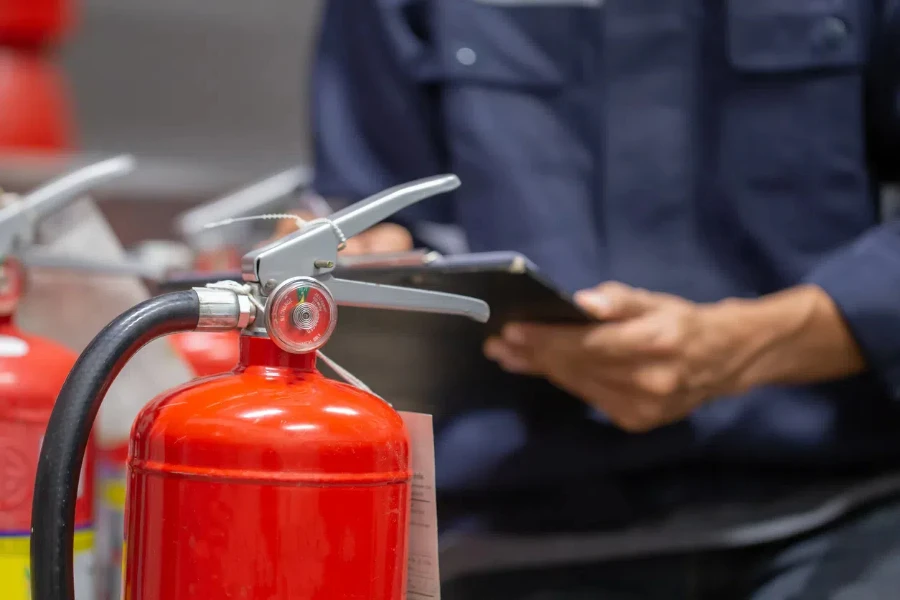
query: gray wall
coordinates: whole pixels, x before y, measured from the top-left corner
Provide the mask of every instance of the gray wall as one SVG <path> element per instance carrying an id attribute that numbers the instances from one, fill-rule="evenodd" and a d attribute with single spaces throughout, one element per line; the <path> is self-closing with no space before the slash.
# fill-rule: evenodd
<path id="1" fill-rule="evenodd" d="M 261 173 L 307 159 L 306 91 L 309 57 L 319 16 L 319 0 L 80 0 L 81 26 L 63 49 L 61 58 L 73 90 L 82 148 L 89 151 L 131 151 L 141 156 L 213 166 L 233 172 Z"/>
<path id="2" fill-rule="evenodd" d="M 59 59 L 67 75 L 74 102 L 81 150 L 87 153 L 130 152 L 139 158 L 139 170 L 114 191 L 98 195 L 105 214 L 124 243 L 131 244 L 143 239 L 173 237 L 172 219 L 179 211 L 284 168 L 309 162 L 307 108 L 309 60 L 320 16 L 320 0 L 79 0 L 80 24 L 71 39 L 61 48 Z"/>

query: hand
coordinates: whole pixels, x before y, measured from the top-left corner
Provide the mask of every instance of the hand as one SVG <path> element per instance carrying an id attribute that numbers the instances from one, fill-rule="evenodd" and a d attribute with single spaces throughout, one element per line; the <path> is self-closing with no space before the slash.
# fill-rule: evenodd
<path id="1" fill-rule="evenodd" d="M 347 244 L 341 255 L 356 255 L 401 252 L 411 250 L 413 246 L 412 237 L 406 229 L 399 225 L 387 223 L 381 223 L 347 240 Z M 269 242 L 276 240 L 289 234 L 298 228 L 298 221 L 291 219 L 283 219 L 278 221 L 273 235 Z M 291 212 L 306 220 L 311 220 L 317 217 L 308 212 L 302 211 Z"/>
<path id="2" fill-rule="evenodd" d="M 865 369 L 865 361 L 832 300 L 817 286 L 800 286 L 754 300 L 729 299 L 709 304 L 698 304 L 667 294 L 653 293 L 616 283 L 607 283 L 575 295 L 578 303 L 603 322 L 588 326 L 559 326 L 516 324 L 506 327 L 501 338 L 488 339 L 484 353 L 511 372 L 542 376 L 604 412 L 620 427 L 631 432 L 642 432 L 679 420 L 708 400 L 767 384 L 800 384 L 827 381 L 854 375 Z"/>
<path id="3" fill-rule="evenodd" d="M 517 324 L 506 327 L 501 339 L 493 338 L 486 343 L 485 353 L 508 371 L 542 376 L 600 410 L 624 430 L 642 432 L 680 419 L 709 398 L 741 388 L 740 376 L 750 348 L 740 348 L 725 311 L 666 294 L 654 293 L 616 283 L 608 283 L 576 294 L 576 301 L 602 323 L 586 326 L 561 326 Z"/>

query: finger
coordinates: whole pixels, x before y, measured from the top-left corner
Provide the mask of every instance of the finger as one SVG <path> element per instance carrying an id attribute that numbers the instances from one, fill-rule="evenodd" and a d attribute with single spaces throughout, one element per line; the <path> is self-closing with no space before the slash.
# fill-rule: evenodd
<path id="1" fill-rule="evenodd" d="M 294 220 L 290 219 L 281 219 L 276 224 L 273 235 L 276 239 L 283 237 L 297 230 L 299 227 L 298 223 Z"/>
<path id="2" fill-rule="evenodd" d="M 659 417 L 658 410 L 647 411 L 648 407 L 652 409 L 657 405 L 641 402 L 629 390 L 594 379 L 563 379 L 551 374 L 548 379 L 558 387 L 581 399 L 606 417 L 618 428 L 629 433 L 644 433 L 662 425 L 666 422 Z"/>
<path id="3" fill-rule="evenodd" d="M 529 354 L 535 360 L 545 363 L 556 358 L 567 361 L 575 360 L 583 355 L 585 350 L 584 341 L 592 328 L 591 326 L 558 326 L 527 324 L 509 324 L 502 329 L 501 338 L 504 344 L 519 354 Z"/>
<path id="4" fill-rule="evenodd" d="M 672 350 L 670 346 L 659 344 L 660 334 L 658 325 L 654 319 L 642 318 L 619 323 L 615 322 L 586 327 L 582 326 L 558 326 L 516 323 L 507 325 L 502 332 L 503 341 L 513 346 L 527 347 L 537 354 L 558 354 L 574 360 L 601 361 L 640 361 L 659 356 L 668 356 Z"/>
<path id="5" fill-rule="evenodd" d="M 360 235 L 347 239 L 346 245 L 338 254 L 352 256 L 369 254 L 369 246 L 366 239 Z"/>
<path id="6" fill-rule="evenodd" d="M 382 253 L 401 252 L 413 249 L 413 240 L 409 231 L 405 228 L 399 225 L 390 223 L 383 223 L 364 233 L 364 235 L 369 246 L 369 251 L 373 253 Z"/>
<path id="7" fill-rule="evenodd" d="M 547 379 L 556 386 L 581 400 L 608 418 L 618 427 L 627 431 L 641 430 L 642 424 L 639 417 L 633 409 L 632 396 L 627 390 L 589 376 L 580 376 L 573 370 L 562 368 L 548 372 Z"/>
<path id="8" fill-rule="evenodd" d="M 497 338 L 491 338 L 485 345 L 485 353 L 496 360 L 505 370 L 521 374 L 544 376 L 554 385 L 587 403 L 605 415 L 620 428 L 628 432 L 639 433 L 648 431 L 665 423 L 662 405 L 652 398 L 647 401 L 640 401 L 643 397 L 635 385 L 635 369 L 624 370 L 616 380 L 601 376 L 606 370 L 599 371 L 579 362 L 565 360 L 558 355 L 546 356 L 530 355 L 507 345 Z"/>
<path id="9" fill-rule="evenodd" d="M 489 359 L 495 362 L 503 369 L 509 372 L 520 374 L 535 375 L 543 374 L 540 366 L 534 359 L 534 355 L 526 350 L 520 349 L 506 344 L 501 340 L 497 338 L 491 338 L 486 341 L 483 349 L 485 356 Z"/>
<path id="10" fill-rule="evenodd" d="M 603 320 L 618 320 L 631 318 L 641 315 L 658 306 L 658 301 L 652 293 L 617 282 L 607 282 L 587 290 L 578 291 L 575 295 L 575 299 L 578 304 L 596 318 Z"/>
<path id="11" fill-rule="evenodd" d="M 291 218 L 285 218 L 277 221 L 275 227 L 275 231 L 273 235 L 276 239 L 287 235 L 297 230 L 301 224 L 299 220 Z M 311 220 L 315 218 L 311 212 L 303 210 L 297 210 L 295 211 L 291 211 L 287 214 L 295 215 L 304 221 Z"/>
<path id="12" fill-rule="evenodd" d="M 400 252 L 411 250 L 413 246 L 412 236 L 406 229 L 401 226 L 393 224 L 380 224 L 347 240 L 347 244 L 341 254 L 346 255 L 358 255 Z"/>
<path id="13" fill-rule="evenodd" d="M 677 337 L 672 331 L 671 324 L 658 313 L 620 323 L 611 323 L 594 327 L 584 341 L 585 346 L 592 354 L 614 358 L 631 359 L 643 361 L 673 356 L 681 350 L 677 341 Z"/>

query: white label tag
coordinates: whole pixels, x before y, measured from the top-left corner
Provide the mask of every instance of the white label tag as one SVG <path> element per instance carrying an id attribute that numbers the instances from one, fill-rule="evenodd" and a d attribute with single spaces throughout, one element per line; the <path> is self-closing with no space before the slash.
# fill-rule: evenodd
<path id="1" fill-rule="evenodd" d="M 82 272 L 37 268 L 30 270 L 24 297 L 20 305 L 17 319 L 23 330 L 55 340 L 80 353 L 106 324 L 136 304 L 149 298 L 149 292 L 137 277 L 99 275 Z M 132 421 L 142 406 L 158 394 L 192 379 L 193 373 L 165 339 L 158 339 L 145 346 L 127 363 L 110 388 L 100 411 L 97 430 L 101 443 L 128 439 Z M 63 210 L 48 217 L 38 229 L 48 250 L 62 255 L 105 260 L 124 259 L 125 253 L 119 241 L 101 212 L 90 200 L 80 200 Z"/>
<path id="2" fill-rule="evenodd" d="M 434 443 L 432 415 L 408 412 L 400 412 L 410 436 L 413 477 L 411 489 L 410 524 L 408 547 L 407 600 L 433 599 L 440 600 L 440 582 L 438 558 L 438 531 L 436 503 Z"/>

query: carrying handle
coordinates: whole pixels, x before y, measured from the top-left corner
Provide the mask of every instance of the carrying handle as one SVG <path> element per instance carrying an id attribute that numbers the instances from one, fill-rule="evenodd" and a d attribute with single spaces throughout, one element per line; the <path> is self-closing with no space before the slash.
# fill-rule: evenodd
<path id="1" fill-rule="evenodd" d="M 132 172 L 136 163 L 131 155 L 121 155 L 113 158 L 94 163 L 66 174 L 42 186 L 0 210 L 0 259 L 5 258 L 14 248 L 19 239 L 30 234 L 39 220 L 61 209 L 95 186 Z"/>
<path id="2" fill-rule="evenodd" d="M 304 276 L 314 277 L 333 270 L 337 262 L 337 254 L 349 238 L 362 232 L 395 213 L 415 203 L 435 195 L 455 189 L 461 183 L 455 175 L 442 175 L 418 180 L 391 188 L 349 206 L 327 217 L 307 222 L 297 231 L 245 255 L 242 261 L 242 274 L 245 281 L 264 284 L 272 288 L 291 277 Z"/>
<path id="3" fill-rule="evenodd" d="M 460 184 L 459 178 L 451 173 L 422 179 L 388 189 L 338 211 L 329 217 L 307 222 L 299 230 L 264 247 L 253 251 L 244 256 L 242 262 L 242 274 L 244 281 L 259 284 L 263 295 L 267 296 L 279 289 L 283 290 L 285 282 L 302 278 L 314 278 L 328 289 L 335 303 L 340 305 L 461 315 L 482 322 L 488 321 L 489 306 L 481 300 L 447 293 L 335 279 L 331 273 L 338 264 L 338 252 L 349 238 L 364 231 L 397 212 L 429 197 L 456 189 Z"/>
<path id="4" fill-rule="evenodd" d="M 451 173 L 422 179 L 388 189 L 369 197 L 332 214 L 329 219 L 347 238 L 357 235 L 398 212 L 416 203 L 439 194 L 449 192 L 461 186 L 459 178 Z"/>

